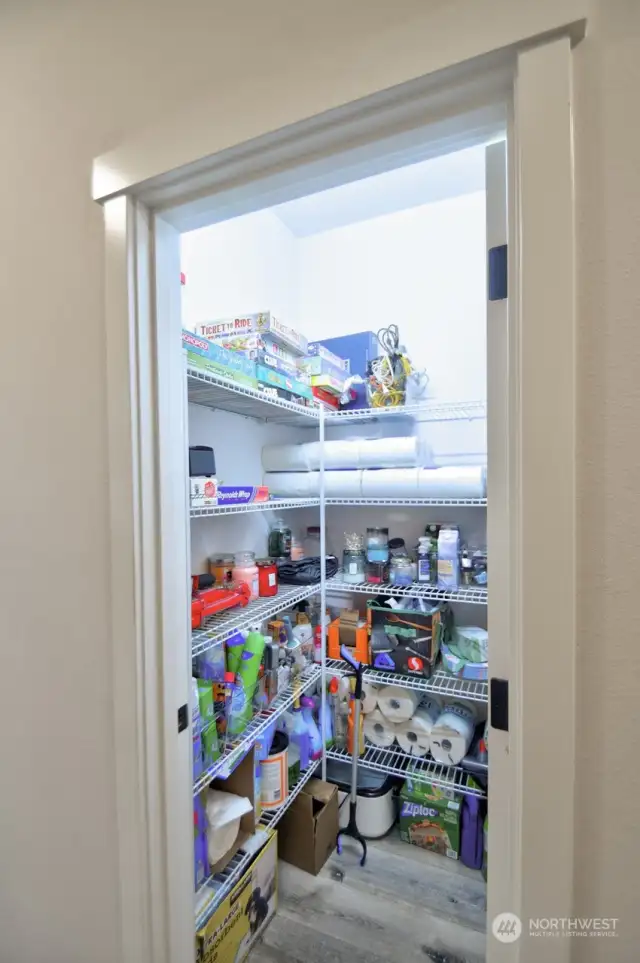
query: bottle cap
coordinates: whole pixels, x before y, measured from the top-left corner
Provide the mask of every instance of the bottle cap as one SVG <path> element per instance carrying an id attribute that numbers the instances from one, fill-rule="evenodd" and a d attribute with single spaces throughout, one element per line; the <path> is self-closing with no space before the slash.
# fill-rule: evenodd
<path id="1" fill-rule="evenodd" d="M 339 691 L 339 681 L 337 677 L 332 677 L 329 683 L 329 689 L 330 693 L 335 694 Z"/>
<path id="2" fill-rule="evenodd" d="M 235 674 L 232 672 L 225 672 L 224 677 L 224 682 L 227 684 L 236 682 L 235 681 Z"/>

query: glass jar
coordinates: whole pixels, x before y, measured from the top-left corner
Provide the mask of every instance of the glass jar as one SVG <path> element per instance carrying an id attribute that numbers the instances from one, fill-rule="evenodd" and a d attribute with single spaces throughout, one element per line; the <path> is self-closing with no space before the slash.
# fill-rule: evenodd
<path id="1" fill-rule="evenodd" d="M 373 527 L 367 528 L 366 535 L 366 556 L 368 562 L 387 562 L 389 558 L 389 549 L 388 528 Z"/>
<path id="2" fill-rule="evenodd" d="M 244 583 L 249 587 L 251 600 L 255 599 L 259 597 L 259 573 L 258 568 L 255 562 L 255 553 L 249 551 L 237 552 L 234 557 L 233 580 L 238 584 Z"/>
<path id="3" fill-rule="evenodd" d="M 232 573 L 234 565 L 234 555 L 221 555 L 209 558 L 209 574 L 214 577 L 216 586 L 224 586 L 230 584 L 233 577 Z"/>
<path id="4" fill-rule="evenodd" d="M 406 555 L 404 556 L 397 556 L 391 559 L 389 566 L 389 581 L 392 585 L 401 586 L 408 586 L 413 583 L 415 575 L 415 566 L 410 557 Z"/>
<path id="5" fill-rule="evenodd" d="M 277 595 L 278 590 L 277 565 L 274 559 L 268 558 L 258 559 L 256 563 L 258 569 L 259 597 L 272 597 Z"/>
<path id="6" fill-rule="evenodd" d="M 344 549 L 343 554 L 343 580 L 348 583 L 353 584 L 363 583 L 365 579 L 366 556 L 364 551 Z"/>
<path id="7" fill-rule="evenodd" d="M 305 557 L 320 557 L 320 526 L 311 526 L 306 528 L 306 535 L 303 541 L 304 551 Z"/>
<path id="8" fill-rule="evenodd" d="M 369 562 L 366 566 L 365 580 L 369 584 L 381 584 L 386 581 L 387 573 L 387 565 L 383 562 Z"/>
<path id="9" fill-rule="evenodd" d="M 404 538 L 391 538 L 388 543 L 390 559 L 395 555 L 399 555 L 403 556 L 407 554 L 406 544 Z"/>
<path id="10" fill-rule="evenodd" d="M 275 520 L 269 533 L 268 544 L 268 548 L 269 556 L 273 558 L 291 558 L 291 548 L 292 534 L 291 529 L 279 520 Z"/>

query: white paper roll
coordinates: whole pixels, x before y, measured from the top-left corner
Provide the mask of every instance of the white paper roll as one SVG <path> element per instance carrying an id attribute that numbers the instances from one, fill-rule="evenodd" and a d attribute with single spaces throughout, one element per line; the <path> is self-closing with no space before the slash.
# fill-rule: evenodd
<path id="1" fill-rule="evenodd" d="M 394 723 L 406 722 L 412 717 L 419 703 L 419 695 L 412 690 L 397 686 L 390 685 L 382 688 L 378 694 L 377 700 L 379 709 L 387 720 Z"/>
<path id="2" fill-rule="evenodd" d="M 396 734 L 396 726 L 385 718 L 379 710 L 376 710 L 364 717 L 363 728 L 365 739 L 372 744 L 381 748 L 388 748 L 394 743 Z"/>
<path id="3" fill-rule="evenodd" d="M 461 702 L 454 702 L 447 704 L 436 720 L 431 731 L 431 752 L 434 760 L 445 765 L 458 765 L 467 753 L 474 735 L 476 718 L 474 710 L 471 706 Z"/>
<path id="4" fill-rule="evenodd" d="M 350 470 L 346 471 L 325 471 L 325 493 L 327 497 L 360 497 L 361 493 L 361 472 L 358 470 Z M 319 491 L 319 480 L 318 482 L 318 493 Z"/>
<path id="5" fill-rule="evenodd" d="M 433 456 L 426 445 L 421 445 L 416 435 L 407 437 L 390 437 L 370 439 L 362 439 L 357 442 L 357 466 L 363 469 L 408 468 L 432 465 Z"/>
<path id="6" fill-rule="evenodd" d="M 319 482 L 317 478 L 317 473 L 303 472 L 279 472 L 275 473 L 264 473 L 264 484 L 269 487 L 270 494 L 282 497 L 307 497 L 317 495 L 319 490 Z"/>
<path id="7" fill-rule="evenodd" d="M 418 471 L 418 488 L 420 497 L 447 498 L 486 498 L 486 468 L 482 466 L 451 466 L 433 469 L 423 468 Z"/>
<path id="8" fill-rule="evenodd" d="M 362 712 L 368 714 L 374 711 L 377 707 L 377 698 L 379 691 L 379 686 L 365 681 L 363 683 Z"/>
<path id="9" fill-rule="evenodd" d="M 413 468 L 390 468 L 392 469 L 366 470 L 362 471 L 362 497 L 418 497 L 418 474 L 423 469 Z"/>
<path id="10" fill-rule="evenodd" d="M 433 725 L 433 720 L 430 714 L 426 711 L 418 709 L 410 720 L 396 725 L 396 738 L 403 751 L 410 755 L 422 757 L 428 753 L 430 748 L 430 736 Z"/>
<path id="11" fill-rule="evenodd" d="M 270 472 L 308 472 L 312 467 L 309 463 L 309 444 L 288 444 L 286 445 L 263 445 L 261 457 L 263 470 Z"/>

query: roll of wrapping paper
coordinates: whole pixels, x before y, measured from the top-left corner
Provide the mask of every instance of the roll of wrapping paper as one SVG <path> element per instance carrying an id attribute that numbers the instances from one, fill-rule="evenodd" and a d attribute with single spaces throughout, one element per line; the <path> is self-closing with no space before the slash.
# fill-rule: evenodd
<path id="1" fill-rule="evenodd" d="M 237 632 L 225 642 L 226 650 L 226 663 L 227 671 L 236 675 L 239 669 L 245 644 L 245 637 L 241 632 Z"/>
<path id="2" fill-rule="evenodd" d="M 233 735 L 240 734 L 244 729 L 251 719 L 253 710 L 253 697 L 256 689 L 261 662 L 265 647 L 265 638 L 260 632 L 250 631 L 247 635 L 243 650 L 239 668 L 236 674 L 236 685 L 239 693 L 242 693 L 242 707 L 239 711 L 233 710 L 229 724 L 229 732 Z"/>

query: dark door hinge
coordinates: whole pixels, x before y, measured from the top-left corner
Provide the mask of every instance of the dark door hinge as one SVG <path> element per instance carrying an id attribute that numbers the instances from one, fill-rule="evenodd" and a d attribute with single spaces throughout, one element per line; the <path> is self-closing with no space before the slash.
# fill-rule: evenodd
<path id="1" fill-rule="evenodd" d="M 503 300 L 507 298 L 508 280 L 507 244 L 503 244 L 489 249 L 488 256 L 488 300 L 491 301 Z"/>
<path id="2" fill-rule="evenodd" d="M 493 728 L 505 731 L 509 731 L 509 681 L 504 679 L 490 678 L 490 723 Z"/>
<path id="3" fill-rule="evenodd" d="M 178 733 L 183 732 L 188 726 L 188 708 L 187 704 L 183 704 L 185 705 L 180 706 L 177 712 L 178 720 Z"/>

